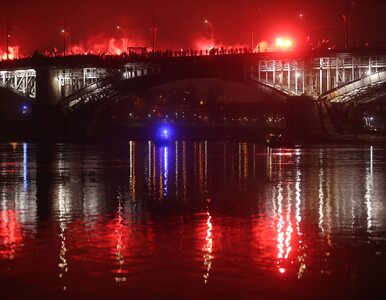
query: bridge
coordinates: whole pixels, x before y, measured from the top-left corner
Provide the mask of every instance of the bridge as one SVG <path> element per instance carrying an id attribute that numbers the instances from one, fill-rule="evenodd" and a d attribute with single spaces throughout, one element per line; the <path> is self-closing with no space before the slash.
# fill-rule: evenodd
<path id="1" fill-rule="evenodd" d="M 51 98 L 49 103 L 70 107 L 95 98 L 116 96 L 120 91 L 112 91 L 128 84 L 128 91 L 136 86 L 129 82 L 138 83 L 138 78 L 151 77 L 165 77 L 164 81 L 182 79 L 190 77 L 211 77 L 215 76 L 248 80 L 253 80 L 268 90 L 290 96 L 309 96 L 317 100 L 326 100 L 332 102 L 345 102 L 354 100 L 358 101 L 357 91 L 363 96 L 365 92 L 376 89 L 386 81 L 386 51 L 378 50 L 365 49 L 350 51 L 336 51 L 284 52 L 269 53 L 197 56 L 119 58 L 119 57 L 80 56 L 49 58 L 42 57 L 25 59 L 17 61 L 5 61 L 0 63 L 0 88 L 9 89 L 33 101 L 45 98 Z"/>
<path id="2" fill-rule="evenodd" d="M 303 96 L 308 97 L 320 103 L 360 104 L 372 102 L 386 95 L 386 49 L 355 49 L 349 51 L 327 50 L 262 53 L 244 53 L 223 55 L 217 52 L 207 55 L 191 55 L 184 53 L 174 56 L 157 56 L 147 55 L 131 57 L 107 57 L 87 55 L 49 58 L 38 55 L 27 59 L 0 62 L 0 89 L 7 89 L 32 102 L 58 107 L 64 110 L 73 111 L 86 104 L 113 103 L 121 100 L 134 91 L 181 79 L 217 77 L 234 80 L 253 85 L 267 93 L 283 98 Z"/>

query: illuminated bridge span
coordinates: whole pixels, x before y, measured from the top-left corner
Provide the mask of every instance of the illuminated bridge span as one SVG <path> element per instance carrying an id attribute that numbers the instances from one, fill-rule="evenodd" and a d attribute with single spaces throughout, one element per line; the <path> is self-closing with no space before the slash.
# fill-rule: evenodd
<path id="1" fill-rule="evenodd" d="M 0 70 L 0 87 L 4 87 L 8 88 L 29 98 L 34 99 L 36 98 L 36 71 L 33 69 L 23 69 L 19 70 L 12 70 L 10 71 Z"/>
<path id="2" fill-rule="evenodd" d="M 170 58 L 121 58 L 115 57 L 103 58 L 96 56 L 75 56 L 51 58 L 40 57 L 0 63 L 0 88 L 6 88 L 34 101 L 38 101 L 72 110 L 84 104 L 97 103 L 101 101 L 118 101 L 134 91 L 177 80 L 191 78 L 221 77 L 225 79 L 242 81 L 282 97 L 297 96 L 307 96 L 319 101 L 336 102 L 356 102 L 371 101 L 385 95 L 386 71 L 386 50 L 361 49 L 350 52 L 331 51 L 287 52 L 248 54 L 193 56 Z"/>

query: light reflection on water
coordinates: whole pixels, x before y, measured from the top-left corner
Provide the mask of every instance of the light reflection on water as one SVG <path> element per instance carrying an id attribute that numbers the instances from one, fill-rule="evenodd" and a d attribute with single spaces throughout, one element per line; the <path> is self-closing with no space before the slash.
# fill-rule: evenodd
<path id="1" fill-rule="evenodd" d="M 86 294 L 102 300 L 107 297 L 126 298 L 118 292 L 127 288 L 140 298 L 202 299 L 222 296 L 254 299 L 256 293 L 272 298 L 281 297 L 298 298 L 300 291 L 305 298 L 359 298 L 385 291 L 382 282 L 386 268 L 386 206 L 386 147 L 320 147 L 272 150 L 250 143 L 176 142 L 166 146 L 158 146 L 151 142 L 130 142 L 126 145 L 104 146 L 0 144 L 0 285 L 4 295 L 22 296 L 26 293 L 64 297 Z M 16 282 L 29 282 L 26 290 L 9 288 L 10 278 Z"/>

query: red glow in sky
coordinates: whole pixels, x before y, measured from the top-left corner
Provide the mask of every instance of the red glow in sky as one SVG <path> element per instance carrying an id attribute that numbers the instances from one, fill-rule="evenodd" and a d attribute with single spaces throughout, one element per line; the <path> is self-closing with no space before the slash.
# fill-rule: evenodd
<path id="1" fill-rule="evenodd" d="M 68 0 L 64 4 L 53 1 L 39 0 L 32 1 L 21 0 L 13 2 L 7 1 L 0 11 L 0 20 L 9 20 L 9 28 L 12 38 L 9 42 L 11 46 L 20 45 L 21 53 L 30 54 L 37 48 L 42 52 L 56 48 L 60 51 L 63 45 L 61 32 L 65 17 L 70 44 L 75 51 L 83 50 L 90 51 L 105 51 L 112 47 L 115 52 L 123 47 L 122 39 L 127 39 L 129 44 L 136 47 L 151 47 L 151 29 L 154 14 L 158 28 L 157 41 L 157 49 L 197 49 L 197 45 L 205 47 L 200 41 L 211 40 L 211 32 L 204 20 L 209 19 L 213 25 L 216 45 L 228 45 L 235 48 L 239 45 L 251 45 L 251 36 L 253 27 L 255 46 L 262 40 L 272 44 L 277 36 L 289 36 L 300 44 L 309 36 L 314 43 L 328 38 L 336 45 L 344 43 L 344 25 L 342 19 L 345 9 L 344 1 L 326 0 L 322 2 L 302 0 L 289 1 L 283 0 L 262 1 L 258 2 L 251 0 L 227 1 L 214 0 L 210 1 L 199 0 L 193 1 L 182 0 L 178 1 L 159 0 L 139 1 L 116 0 L 102 5 L 98 2 L 87 0 L 78 1 Z M 386 3 L 381 0 L 361 1 L 351 9 L 351 42 L 358 44 L 369 42 L 386 43 L 386 39 L 382 33 L 386 25 L 386 19 L 382 16 L 386 8 Z M 0 26 L 0 48 L 5 50 L 5 21 Z M 117 30 L 117 25 L 125 29 L 127 37 L 125 37 L 122 30 Z M 103 42 L 93 44 L 92 40 L 99 40 L 104 37 Z"/>
<path id="2" fill-rule="evenodd" d="M 8 58 L 11 59 L 15 59 L 19 58 L 19 46 L 10 46 L 8 52 Z M 7 59 L 7 54 L 6 49 L 2 49 L 0 46 L 0 60 L 4 60 Z"/>

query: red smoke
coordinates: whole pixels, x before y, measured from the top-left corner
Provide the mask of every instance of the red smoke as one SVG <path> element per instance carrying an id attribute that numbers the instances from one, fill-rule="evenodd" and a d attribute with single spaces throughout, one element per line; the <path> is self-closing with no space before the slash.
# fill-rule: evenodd
<path id="1" fill-rule="evenodd" d="M 103 34 L 99 34 L 91 38 L 84 42 L 75 43 L 71 45 L 67 51 L 71 54 L 104 54 L 119 55 L 125 52 L 128 52 L 128 49 L 138 47 L 144 47 L 145 44 L 143 40 L 138 38 L 124 38 L 116 39 L 118 38 L 107 37 Z"/>
<path id="2" fill-rule="evenodd" d="M 19 47 L 20 46 L 10 46 L 8 49 L 8 55 L 9 59 L 16 59 L 21 58 Z M 5 49 L 0 48 L 0 60 L 6 60 L 7 58 L 7 54 Z"/>
<path id="3" fill-rule="evenodd" d="M 146 47 L 147 43 L 143 38 L 130 36 L 118 38 L 104 35 L 106 34 L 98 34 L 84 41 L 74 43 L 70 43 L 70 40 L 67 41 L 66 50 L 66 55 L 75 55 L 94 54 L 99 55 L 103 54 L 112 55 L 120 55 L 123 53 L 138 52 L 138 49 L 145 49 L 150 52 L 151 48 Z M 203 55 L 208 54 L 213 47 L 213 40 L 201 36 L 192 39 L 191 45 L 191 49 L 195 51 L 203 51 Z M 236 53 L 229 50 L 237 50 L 238 54 L 241 48 L 243 53 L 247 48 L 250 53 L 250 45 L 242 44 L 239 43 L 231 45 L 215 41 L 215 48 L 220 49 L 225 49 L 224 53 Z M 284 50 L 279 48 L 273 43 L 265 41 L 260 41 L 253 50 L 255 52 L 262 52 L 277 51 Z M 19 46 L 9 47 L 8 59 L 16 59 L 21 58 Z M 0 48 L 0 60 L 5 60 L 7 57 L 6 51 Z M 62 47 L 58 47 L 59 49 L 54 49 L 54 55 L 62 53 L 63 49 Z M 157 48 L 160 50 L 167 50 L 164 48 Z M 46 51 L 46 55 L 50 55 L 52 54 Z M 183 49 L 176 49 L 179 51 Z"/>

